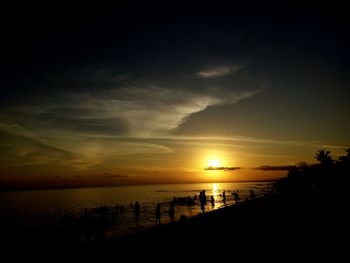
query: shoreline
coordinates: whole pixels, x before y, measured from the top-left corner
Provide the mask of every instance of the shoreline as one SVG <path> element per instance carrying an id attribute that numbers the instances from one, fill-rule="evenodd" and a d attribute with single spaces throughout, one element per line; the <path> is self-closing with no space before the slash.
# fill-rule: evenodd
<path id="1" fill-rule="evenodd" d="M 307 252 L 311 244 L 323 249 L 329 238 L 338 240 L 337 234 L 343 230 L 346 224 L 345 217 L 346 210 L 343 202 L 335 202 L 323 199 L 324 191 L 318 192 L 293 193 L 289 194 L 279 193 L 272 194 L 211 211 L 171 223 L 162 225 L 120 237 L 103 237 L 96 242 L 77 243 L 61 243 L 58 239 L 54 247 L 42 242 L 43 247 L 37 247 L 38 236 L 34 232 L 32 237 L 18 244 L 15 237 L 13 241 L 14 246 L 7 246 L 6 252 L 17 250 L 26 251 L 29 257 L 39 257 L 36 253 L 40 249 L 44 255 L 49 254 L 59 254 L 59 257 L 75 257 L 83 259 L 96 259 L 127 256 L 131 259 L 139 259 L 152 258 L 156 255 L 168 256 L 176 253 L 176 257 L 180 258 L 193 251 L 192 256 L 197 259 L 211 257 L 207 252 L 212 251 L 220 251 L 219 257 L 226 258 L 232 257 L 232 252 L 236 255 L 243 254 L 250 250 L 258 251 L 267 250 L 289 251 L 293 249 L 295 253 Z M 45 233 L 50 240 L 50 233 Z"/>
<path id="2" fill-rule="evenodd" d="M 189 250 L 198 251 L 210 249 L 221 251 L 219 256 L 225 258 L 232 257 L 233 250 L 237 255 L 243 254 L 250 250 L 265 250 L 292 251 L 297 254 L 313 252 L 309 247 L 314 246 L 320 249 L 324 248 L 330 251 L 337 242 L 339 233 L 344 230 L 347 223 L 345 215 L 346 214 L 345 203 L 322 199 L 324 192 L 318 193 L 303 193 L 299 195 L 279 194 L 269 195 L 222 208 L 198 215 L 179 221 L 119 238 L 106 240 L 98 244 L 93 250 L 109 255 L 110 251 L 116 250 L 131 254 L 136 250 L 146 258 L 154 256 L 154 247 L 158 248 L 161 254 L 171 255 L 174 249 L 181 248 L 178 257 L 184 256 Z M 199 253 L 193 256 L 197 258 L 207 257 Z M 139 254 L 135 254 L 135 258 L 139 258 Z M 331 239 L 333 244 L 328 243 Z"/>

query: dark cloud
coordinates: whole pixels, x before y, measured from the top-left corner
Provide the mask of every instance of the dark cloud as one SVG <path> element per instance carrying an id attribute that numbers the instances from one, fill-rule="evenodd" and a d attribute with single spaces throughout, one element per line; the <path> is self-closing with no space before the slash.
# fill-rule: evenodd
<path id="1" fill-rule="evenodd" d="M 154 134 L 167 133 L 173 130 L 191 114 L 205 110 L 209 106 L 233 104 L 241 100 L 249 98 L 261 92 L 264 88 L 264 83 L 258 78 L 251 76 L 245 72 L 236 73 L 234 79 L 225 79 L 221 76 L 216 76 L 216 82 L 212 80 L 206 82 L 196 76 L 196 71 L 193 69 L 178 75 L 175 80 L 171 76 L 171 72 L 161 76 L 156 74 L 153 78 L 136 77 L 131 74 L 127 75 L 113 75 L 113 71 L 107 68 L 103 70 L 92 67 L 87 67 L 83 76 L 79 77 L 77 82 L 87 88 L 83 93 L 76 90 L 67 90 L 66 86 L 70 87 L 70 81 L 64 77 L 57 83 L 47 84 L 55 90 L 61 90 L 56 94 L 44 94 L 40 100 L 33 96 L 20 104 L 10 105 L 0 114 L 0 121 L 7 124 L 11 123 L 22 127 L 26 129 L 63 130 L 78 134 L 81 133 L 102 135 L 106 134 L 115 135 L 123 135 L 142 136 Z M 230 66 L 228 75 L 234 69 Z"/>
<path id="2" fill-rule="evenodd" d="M 229 171 L 239 170 L 243 168 L 239 167 L 206 167 L 205 170 L 212 171 L 218 170 Z"/>
<path id="3" fill-rule="evenodd" d="M 336 39 L 342 37 L 326 30 L 325 22 L 319 10 L 305 5 L 300 9 L 289 9 L 277 3 L 272 9 L 264 5 L 228 4 L 227 8 L 202 4 L 201 7 L 186 5 L 186 13 L 179 7 L 166 8 L 158 13 L 159 5 L 145 7 L 146 12 L 126 3 L 121 4 L 101 5 L 97 3 L 82 7 L 48 8 L 50 12 L 39 12 L 33 7 L 28 7 L 37 16 L 24 13 L 12 14 L 19 19 L 13 19 L 13 38 L 7 38 L 14 63 L 6 67 L 10 71 L 2 81 L 1 109 L 3 114 L 0 118 L 9 118 L 23 126 L 59 128 L 77 133 L 146 135 L 175 131 L 179 134 L 189 134 L 198 133 L 226 135 L 232 131 L 241 135 L 256 133 L 270 137 L 271 124 L 281 119 L 295 119 L 303 114 L 290 115 L 287 109 L 295 106 L 289 102 L 290 95 L 286 90 L 299 89 L 298 81 L 292 83 L 296 76 L 303 76 L 302 68 L 308 69 L 316 67 L 308 64 L 307 51 L 311 50 L 317 61 L 326 49 L 335 62 L 325 64 L 338 66 L 345 51 Z M 249 98 L 267 88 L 271 82 L 275 89 L 248 105 L 249 110 L 227 106 Z M 346 96 L 334 94 L 324 99 L 332 97 L 343 106 L 343 113 L 348 109 Z M 304 107 L 295 107 L 294 111 L 304 111 L 310 98 L 297 91 L 294 98 L 305 97 Z M 278 125 L 279 135 L 291 129 L 289 125 Z M 330 123 L 334 117 L 345 123 L 346 113 L 343 117 L 329 116 Z M 202 119 L 196 123 L 196 117 L 190 118 L 198 112 Z M 309 118 L 300 118 L 299 123 L 304 124 Z M 12 107 L 15 112 L 11 117 L 8 110 Z M 300 15 L 295 22 L 293 11 Z M 260 117 L 265 111 L 269 118 Z M 218 113 L 211 114 L 213 107 Z M 20 107 L 27 106 L 25 110 L 20 111 Z M 281 12 L 275 12 L 276 8 L 281 8 Z M 310 97 L 315 97 L 316 93 L 310 93 Z M 302 84 L 310 82 L 301 79 Z M 322 59 L 317 65 L 323 66 Z M 19 41 L 16 46 L 14 38 Z M 263 128 L 254 129 L 256 125 Z"/>
<path id="4" fill-rule="evenodd" d="M 297 168 L 297 166 L 295 165 L 276 166 L 269 166 L 265 165 L 267 166 L 262 166 L 254 168 L 254 169 L 258 170 L 267 171 L 287 171 Z"/>

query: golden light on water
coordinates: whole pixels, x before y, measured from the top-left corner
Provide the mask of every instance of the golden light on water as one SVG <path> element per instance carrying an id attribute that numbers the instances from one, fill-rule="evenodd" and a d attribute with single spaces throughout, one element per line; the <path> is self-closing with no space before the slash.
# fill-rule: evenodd
<path id="1" fill-rule="evenodd" d="M 215 182 L 213 185 L 213 196 L 216 196 L 217 194 L 217 189 L 218 191 L 217 186 L 217 185 Z"/>

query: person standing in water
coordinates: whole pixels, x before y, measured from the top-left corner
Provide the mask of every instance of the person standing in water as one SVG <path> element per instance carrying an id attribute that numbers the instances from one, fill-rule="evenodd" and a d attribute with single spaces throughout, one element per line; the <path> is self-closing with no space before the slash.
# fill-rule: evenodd
<path id="1" fill-rule="evenodd" d="M 168 211 L 171 222 L 174 222 L 175 220 L 175 211 L 173 202 L 170 203 L 169 211 Z"/>
<path id="2" fill-rule="evenodd" d="M 205 201 L 204 191 L 202 191 L 201 190 L 199 199 L 200 201 L 200 205 L 202 212 L 203 214 L 205 209 L 205 205 L 206 199 Z"/>
<path id="3" fill-rule="evenodd" d="M 211 195 L 210 202 L 212 206 L 213 209 L 215 205 L 215 200 L 213 196 L 214 195 Z"/>
<path id="4" fill-rule="evenodd" d="M 139 203 L 137 200 L 134 206 L 134 211 L 136 220 L 140 219 L 139 218 L 141 208 Z"/>
<path id="5" fill-rule="evenodd" d="M 250 191 L 250 199 L 253 199 L 251 200 L 255 199 L 255 193 L 251 188 Z"/>
<path id="6" fill-rule="evenodd" d="M 240 201 L 240 197 L 238 191 L 237 189 L 237 191 L 233 193 L 235 201 L 235 205 L 236 204 Z"/>
<path id="7" fill-rule="evenodd" d="M 160 225 L 161 211 L 160 204 L 158 204 L 155 211 L 156 219 L 155 224 L 156 226 L 158 222 L 158 225 Z"/>

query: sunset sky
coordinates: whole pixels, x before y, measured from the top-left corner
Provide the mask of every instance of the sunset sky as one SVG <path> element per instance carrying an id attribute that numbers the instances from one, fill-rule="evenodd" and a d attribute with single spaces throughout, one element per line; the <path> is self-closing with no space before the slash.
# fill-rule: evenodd
<path id="1" fill-rule="evenodd" d="M 350 144 L 349 15 L 342 5 L 297 4 L 292 1 L 267 2 L 260 4 L 242 1 L 224 5 L 217 1 L 180 4 L 141 4 L 131 1 L 127 4 L 121 1 L 117 4 L 98 4 L 70 6 L 61 4 L 47 6 L 33 5 L 5 7 L 1 25 L 4 46 L 1 50 L 0 143 L 0 184 L 4 187 L 49 187 L 146 183 L 261 180 L 277 178 L 286 175 L 286 171 L 274 166 L 291 166 L 303 161 L 313 164 L 315 152 L 321 148 L 329 149 L 336 160 Z M 224 170 L 206 169 L 214 159 Z M 273 172 L 261 166 L 271 166 Z"/>

